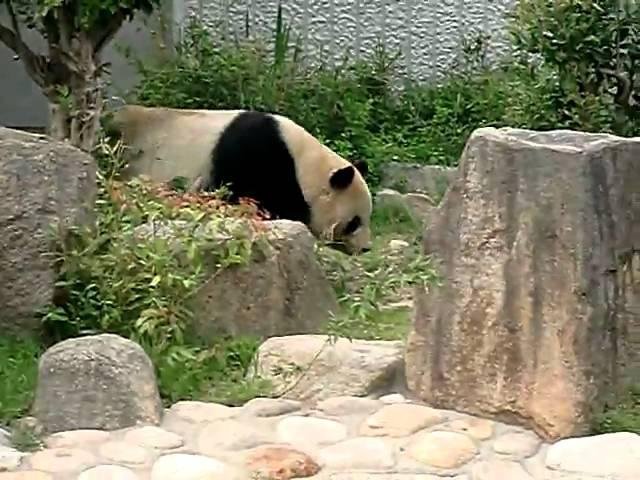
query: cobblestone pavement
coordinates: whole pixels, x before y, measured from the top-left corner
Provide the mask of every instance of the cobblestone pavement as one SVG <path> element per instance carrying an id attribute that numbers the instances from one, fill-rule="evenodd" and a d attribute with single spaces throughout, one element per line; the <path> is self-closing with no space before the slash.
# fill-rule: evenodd
<path id="1" fill-rule="evenodd" d="M 377 399 L 353 397 L 334 397 L 310 406 L 291 400 L 255 399 L 240 407 L 229 407 L 219 404 L 187 401 L 177 403 L 167 410 L 161 426 L 140 426 L 116 431 L 80 430 L 57 433 L 46 438 L 44 449 L 27 454 L 0 445 L 0 480 L 243 480 L 305 478 L 319 480 L 640 480 L 640 434 L 620 433 L 565 440 L 550 446 L 525 429 L 454 412 L 434 409 L 406 400 L 401 394 L 390 394 Z"/>

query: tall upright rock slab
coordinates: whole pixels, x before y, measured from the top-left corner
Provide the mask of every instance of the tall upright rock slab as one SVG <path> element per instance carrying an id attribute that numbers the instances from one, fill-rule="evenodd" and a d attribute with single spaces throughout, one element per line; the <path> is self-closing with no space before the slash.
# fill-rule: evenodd
<path id="1" fill-rule="evenodd" d="M 51 227 L 56 223 L 60 226 L 83 223 L 91 218 L 96 192 L 96 165 L 92 157 L 67 143 L 55 141 L 45 136 L 0 127 L 0 329 L 4 333 L 24 333 L 37 330 L 39 323 L 36 317 L 37 311 L 52 301 L 54 293 L 55 272 L 53 268 Z"/>
<path id="2" fill-rule="evenodd" d="M 458 174 L 424 235 L 424 251 L 433 257 L 443 281 L 426 292 L 416 291 L 416 312 L 406 351 L 406 371 L 409 388 L 430 404 L 527 425 L 549 440 L 584 433 L 592 410 L 626 381 L 640 381 L 640 140 L 568 131 L 537 132 L 515 129 L 481 128 L 472 133 L 461 159 Z"/>

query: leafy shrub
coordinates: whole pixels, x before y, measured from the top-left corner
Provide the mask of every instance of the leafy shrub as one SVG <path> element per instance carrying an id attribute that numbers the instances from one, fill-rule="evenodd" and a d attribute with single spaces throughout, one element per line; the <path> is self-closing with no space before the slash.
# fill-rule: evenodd
<path id="1" fill-rule="evenodd" d="M 142 79 L 134 94 L 139 104 L 183 108 L 243 108 L 282 113 L 296 120 L 314 134 L 321 137 L 346 156 L 362 158 L 369 155 L 364 135 L 374 128 L 372 93 L 362 86 L 369 85 L 372 92 L 377 89 L 377 83 L 387 74 L 371 68 L 369 64 L 343 65 L 333 69 L 326 66 L 306 67 L 295 56 L 293 60 L 277 60 L 264 44 L 247 39 L 235 43 L 227 42 L 216 45 L 207 31 L 194 22 L 188 30 L 184 42 L 178 46 L 178 55 L 160 67 L 138 63 Z"/>
<path id="2" fill-rule="evenodd" d="M 398 307 L 393 305 L 412 298 L 415 286 L 427 287 L 437 280 L 429 259 L 421 253 L 421 239 L 422 223 L 410 214 L 409 210 L 399 205 L 391 205 L 375 209 L 371 220 L 374 244 L 370 252 L 354 257 L 347 257 L 325 248 L 318 248 L 319 259 L 336 291 L 340 308 L 339 312 L 329 324 L 328 331 L 331 335 L 353 338 L 384 340 L 397 340 L 405 337 L 409 327 L 409 313 L 405 307 Z M 402 239 L 409 244 L 399 252 L 389 248 L 389 240 Z"/>
<path id="3" fill-rule="evenodd" d="M 375 187 L 382 165 L 390 161 L 398 161 L 456 166 L 470 132 L 482 126 L 509 126 L 538 129 L 568 128 L 624 134 L 634 131 L 634 125 L 627 122 L 619 129 L 610 97 L 568 91 L 554 67 L 543 63 L 510 61 L 503 65 L 489 66 L 485 63 L 486 38 L 479 36 L 463 39 L 463 53 L 446 79 L 438 84 L 416 82 L 406 78 L 399 84 L 392 79 L 400 77 L 395 57 L 380 45 L 369 57 L 357 60 L 346 58 L 336 66 L 323 65 L 311 66 L 305 61 L 302 49 L 298 44 L 290 55 L 272 53 L 275 49 L 249 38 L 233 41 L 222 39 L 216 43 L 208 31 L 197 23 L 191 23 L 175 57 L 158 66 L 137 62 L 142 79 L 132 93 L 136 102 L 146 105 L 160 105 L 178 108 L 234 109 L 243 108 L 275 112 L 287 115 L 343 156 L 350 159 L 366 159 L 372 167 L 368 180 Z"/>
<path id="4" fill-rule="evenodd" d="M 626 431 L 640 434 L 640 383 L 629 387 L 628 391 L 622 400 L 621 403 L 596 416 L 593 428 L 594 433 L 608 433 L 613 432 Z"/>
<path id="5" fill-rule="evenodd" d="M 376 181 L 380 165 L 391 160 L 441 164 L 455 164 L 468 134 L 480 124 L 493 124 L 500 120 L 506 90 L 487 73 L 475 76 L 468 72 L 456 73 L 442 86 L 417 84 L 408 80 L 398 86 L 399 68 L 396 62 L 397 56 L 390 54 L 380 43 L 369 57 L 357 60 L 347 57 L 335 67 L 323 63 L 313 66 L 306 62 L 301 48 L 298 44 L 290 55 L 276 54 L 264 43 L 248 38 L 235 41 L 223 40 L 215 42 L 210 33 L 198 23 L 192 22 L 186 30 L 184 41 L 177 46 L 177 56 L 159 65 L 136 62 L 142 79 L 132 93 L 133 101 L 145 105 L 190 108 L 222 109 L 231 108 L 256 109 L 284 114 L 299 123 L 337 152 L 350 159 L 365 158 L 372 164 L 372 182 Z"/>
<path id="6" fill-rule="evenodd" d="M 247 265 L 254 247 L 261 238 L 253 220 L 258 217 L 255 207 L 249 204 L 227 206 L 220 194 L 183 194 L 137 180 L 124 183 L 98 173 L 98 196 L 95 207 L 97 223 L 94 228 L 75 228 L 60 250 L 57 260 L 59 281 L 58 286 L 65 300 L 44 313 L 43 322 L 50 340 L 55 341 L 68 337 L 101 332 L 115 333 L 134 340 L 144 347 L 157 368 L 161 392 L 167 400 L 172 401 L 197 394 L 220 399 L 227 395 L 230 388 L 246 387 L 242 379 L 243 372 L 238 366 L 247 367 L 258 339 L 234 339 L 233 344 L 241 347 L 229 349 L 227 338 L 212 346 L 203 345 L 188 331 L 192 314 L 189 300 L 206 276 L 235 265 Z M 166 239 L 158 235 L 145 237 L 135 229 L 151 222 L 162 223 L 168 220 L 182 222 L 182 228 L 176 228 Z M 233 219 L 244 218 L 249 231 L 234 228 Z M 101 158 L 100 163 L 104 171 L 113 160 Z M 225 233 L 231 233 L 231 238 L 222 242 L 215 240 Z M 102 153 L 115 154 L 104 145 Z"/>
<path id="7" fill-rule="evenodd" d="M 614 106 L 616 97 L 608 94 L 611 81 L 622 76 L 631 81 L 637 60 L 638 8 L 627 2 L 620 10 L 610 1 L 593 2 L 536 0 L 521 0 L 514 11 L 511 26 L 516 56 L 501 65 L 489 66 L 486 61 L 487 37 L 475 33 L 461 40 L 462 54 L 451 66 L 447 78 L 437 84 L 416 82 L 403 75 L 396 61 L 397 56 L 380 45 L 367 58 L 353 59 L 347 56 L 336 67 L 321 63 L 313 67 L 307 61 L 300 43 L 288 44 L 291 30 L 283 25 L 280 11 L 273 47 L 252 38 L 214 40 L 207 30 L 194 21 L 186 30 L 185 40 L 178 46 L 177 55 L 167 62 L 157 66 L 137 62 L 142 79 L 131 94 L 138 103 L 183 108 L 242 108 L 278 112 L 290 117 L 348 159 L 365 159 L 372 164 L 372 173 L 368 179 L 375 187 L 382 164 L 393 160 L 427 164 L 456 165 L 470 132 L 482 126 L 508 126 L 537 129 L 566 128 L 631 135 L 640 132 L 640 122 L 631 114 L 620 117 L 620 106 Z"/>
<path id="8" fill-rule="evenodd" d="M 597 116 L 606 117 L 613 130 L 621 134 L 631 134 L 637 126 L 628 121 L 637 122 L 640 118 L 640 107 L 635 79 L 637 66 L 640 59 L 640 6 L 635 1 L 601 0 L 584 1 L 580 0 L 521 0 L 517 4 L 512 16 L 510 28 L 515 47 L 519 52 L 540 57 L 557 76 L 559 90 L 564 98 L 565 108 L 575 114 L 578 125 L 604 129 Z M 603 114 L 603 107 L 609 111 Z"/>

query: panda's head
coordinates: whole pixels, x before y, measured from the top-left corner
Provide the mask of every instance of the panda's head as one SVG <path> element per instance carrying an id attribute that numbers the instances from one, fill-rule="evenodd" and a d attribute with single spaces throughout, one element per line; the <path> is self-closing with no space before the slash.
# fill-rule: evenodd
<path id="1" fill-rule="evenodd" d="M 363 176 L 366 171 L 366 163 L 361 162 L 350 164 L 345 160 L 345 164 L 333 169 L 330 173 L 322 192 L 312 203 L 310 227 L 314 234 L 324 239 L 331 247 L 350 255 L 366 252 L 371 249 L 370 219 L 372 208 L 371 195 Z"/>

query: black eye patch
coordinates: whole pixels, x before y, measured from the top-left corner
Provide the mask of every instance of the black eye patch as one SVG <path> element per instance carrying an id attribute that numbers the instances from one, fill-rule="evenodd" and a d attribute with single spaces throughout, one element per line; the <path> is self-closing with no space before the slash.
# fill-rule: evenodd
<path id="1" fill-rule="evenodd" d="M 359 216 L 354 216 L 348 223 L 345 228 L 343 232 L 344 235 L 349 235 L 353 233 L 359 228 L 361 224 L 361 220 Z"/>

